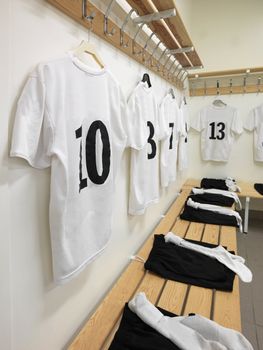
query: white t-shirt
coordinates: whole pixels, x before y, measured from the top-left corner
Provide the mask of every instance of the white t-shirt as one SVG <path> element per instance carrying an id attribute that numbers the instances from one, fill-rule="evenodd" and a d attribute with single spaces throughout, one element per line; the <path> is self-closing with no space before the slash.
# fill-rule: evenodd
<path id="1" fill-rule="evenodd" d="M 183 101 L 180 108 L 180 113 L 181 123 L 183 124 L 184 128 L 184 132 L 179 139 L 178 161 L 179 172 L 180 171 L 182 171 L 188 168 L 188 141 L 189 121 L 189 116 L 188 105 L 183 102 L 185 101 Z"/>
<path id="2" fill-rule="evenodd" d="M 250 131 L 254 130 L 254 160 L 256 161 L 263 162 L 263 104 L 262 104 L 251 111 L 246 121 L 244 126 L 245 128 L 246 129 Z"/>
<path id="3" fill-rule="evenodd" d="M 210 160 L 227 162 L 230 155 L 235 134 L 241 134 L 243 130 L 241 121 L 238 116 L 237 109 L 227 105 L 219 107 L 212 104 L 202 109 L 198 117 L 193 120 L 190 126 L 201 133 L 201 151 L 203 160 L 207 161 Z"/>
<path id="4" fill-rule="evenodd" d="M 159 139 L 158 110 L 157 104 L 151 88 L 148 87 L 147 82 L 140 82 L 136 87 L 129 99 L 127 117 L 129 124 L 129 134 L 130 144 L 132 148 L 131 155 L 130 182 L 129 214 L 134 215 L 139 215 L 143 214 L 146 208 L 152 203 L 156 203 L 159 198 L 159 164 L 158 143 Z"/>
<path id="5" fill-rule="evenodd" d="M 90 68 L 75 57 L 70 54 L 60 59 L 40 64 L 29 77 L 18 103 L 10 155 L 21 157 L 27 160 L 31 166 L 41 169 L 51 167 L 50 210 L 50 223 L 54 278 L 56 282 L 63 282 L 71 278 L 95 258 L 105 247 L 109 239 L 111 231 L 111 219 L 113 203 L 114 182 L 121 156 L 127 141 L 127 133 L 125 125 L 125 101 L 118 84 L 107 69 L 95 70 Z"/>
<path id="6" fill-rule="evenodd" d="M 180 114 L 179 108 L 176 101 L 171 94 L 167 94 L 163 100 L 160 106 L 160 136 L 164 138 L 161 143 L 160 161 L 161 183 L 162 187 L 166 187 L 172 182 L 176 180 L 177 170 L 178 141 L 180 137 L 184 131 L 182 121 Z"/>

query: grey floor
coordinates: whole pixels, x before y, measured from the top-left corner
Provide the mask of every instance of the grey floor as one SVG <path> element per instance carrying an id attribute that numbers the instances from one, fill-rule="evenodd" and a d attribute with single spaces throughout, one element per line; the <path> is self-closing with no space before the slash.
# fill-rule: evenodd
<path id="1" fill-rule="evenodd" d="M 252 344 L 255 350 L 263 350 L 263 216 L 262 212 L 251 212 L 250 215 L 248 235 L 238 234 L 238 254 L 244 257 L 253 273 L 253 281 L 249 285 L 240 281 L 241 312 L 242 328 L 243 333 Z"/>

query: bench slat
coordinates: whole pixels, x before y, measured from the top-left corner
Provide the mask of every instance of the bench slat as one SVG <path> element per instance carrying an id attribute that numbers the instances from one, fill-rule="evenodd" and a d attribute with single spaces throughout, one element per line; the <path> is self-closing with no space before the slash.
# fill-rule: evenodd
<path id="1" fill-rule="evenodd" d="M 232 328 L 236 330 L 241 331 L 241 325 L 240 304 L 239 283 L 238 276 L 236 276 L 234 282 L 233 291 L 232 293 L 226 292 L 217 291 L 215 301 L 214 316 L 214 320 L 220 324 L 226 327 Z M 222 246 L 227 246 L 228 250 L 232 250 L 237 251 L 236 234 L 236 228 L 223 226 L 221 229 L 221 238 L 220 242 Z"/>

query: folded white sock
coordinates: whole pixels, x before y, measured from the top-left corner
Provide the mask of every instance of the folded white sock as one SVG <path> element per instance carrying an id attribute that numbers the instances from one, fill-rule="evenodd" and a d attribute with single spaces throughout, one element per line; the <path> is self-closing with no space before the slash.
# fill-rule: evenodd
<path id="1" fill-rule="evenodd" d="M 129 303 L 129 308 L 144 322 L 164 336 L 169 339 L 182 350 L 253 350 L 252 346 L 242 334 L 236 331 L 221 326 L 216 323 L 205 318 L 199 315 L 189 316 L 171 317 L 165 316 L 152 304 L 148 301 L 144 293 L 138 293 Z"/>
<path id="2" fill-rule="evenodd" d="M 190 198 L 187 201 L 187 205 L 196 209 L 201 209 L 208 210 L 214 212 L 220 213 L 225 215 L 234 216 L 236 217 L 238 226 L 239 226 L 241 232 L 243 231 L 242 226 L 242 219 L 240 215 L 235 211 L 231 209 L 222 207 L 216 205 L 206 204 L 195 202 Z"/>
<path id="3" fill-rule="evenodd" d="M 217 260 L 226 266 L 238 275 L 242 281 L 247 283 L 251 282 L 253 277 L 252 273 L 249 268 L 245 264 L 245 259 L 240 256 L 232 254 L 225 249 L 225 248 L 220 245 L 218 247 L 212 248 L 205 247 L 191 242 L 187 241 L 171 232 L 170 232 L 165 235 L 165 242 L 169 242 L 182 247 L 188 249 L 195 251 L 208 256 Z"/>
<path id="4" fill-rule="evenodd" d="M 239 192 L 241 192 L 241 188 L 238 186 L 237 185 L 235 180 L 230 177 L 227 177 L 225 181 L 226 185 L 230 191 Z"/>
<path id="5" fill-rule="evenodd" d="M 234 199 L 237 204 L 238 204 L 239 210 L 243 209 L 239 198 L 237 194 L 229 191 L 217 189 L 210 189 L 196 188 L 192 188 L 192 192 L 195 194 L 202 194 L 206 193 L 217 194 L 229 197 Z"/>

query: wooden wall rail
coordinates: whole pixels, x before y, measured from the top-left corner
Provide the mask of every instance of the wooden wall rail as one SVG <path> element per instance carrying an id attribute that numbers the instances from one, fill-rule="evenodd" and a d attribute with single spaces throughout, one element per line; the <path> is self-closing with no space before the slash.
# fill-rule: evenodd
<path id="1" fill-rule="evenodd" d="M 190 96 L 222 95 L 233 94 L 258 93 L 263 92 L 263 67 L 259 67 L 255 68 L 223 71 L 210 72 L 193 75 L 193 74 L 188 76 L 189 80 L 189 84 Z"/>

